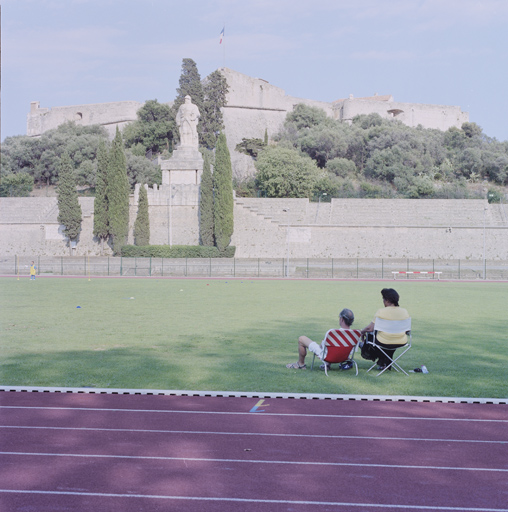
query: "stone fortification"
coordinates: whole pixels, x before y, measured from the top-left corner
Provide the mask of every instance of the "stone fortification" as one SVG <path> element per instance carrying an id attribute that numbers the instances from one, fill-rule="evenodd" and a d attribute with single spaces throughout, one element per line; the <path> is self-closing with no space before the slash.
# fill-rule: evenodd
<path id="1" fill-rule="evenodd" d="M 488 260 L 508 260 L 508 220 L 503 205 L 488 204 L 486 200 L 431 200 L 333 199 L 331 203 L 311 203 L 306 199 L 271 199 L 237 198 L 234 207 L 234 232 L 231 243 L 237 247 L 236 258 L 285 258 L 289 247 L 290 258 L 377 258 L 482 259 L 484 246 Z M 69 255 L 69 250 L 57 218 L 58 213 L 56 197 L 36 198 L 0 198 L 0 255 Z M 153 244 L 196 245 L 199 239 L 199 191 L 196 185 L 181 184 L 161 189 L 157 187 L 148 190 L 151 235 L 149 241 Z M 84 218 L 78 243 L 74 255 L 100 255 L 100 244 L 93 236 L 93 198 L 80 198 Z M 130 229 L 128 242 L 133 243 L 132 229 L 137 213 L 138 186 L 130 201 Z M 111 254 L 111 249 L 106 246 L 106 254 Z"/>
<path id="2" fill-rule="evenodd" d="M 329 103 L 287 95 L 284 90 L 271 84 L 264 79 L 254 78 L 227 68 L 218 69 L 226 78 L 229 88 L 226 105 L 223 109 L 225 132 L 231 156 L 234 177 L 241 179 L 255 172 L 252 159 L 246 155 L 235 152 L 235 146 L 245 138 L 264 138 L 266 130 L 270 139 L 281 129 L 286 116 L 299 103 L 320 108 L 329 116 L 340 121 L 349 122 L 357 115 L 375 113 L 386 119 L 396 119 L 409 126 L 414 127 L 421 125 L 426 128 L 445 130 L 453 126 L 460 128 L 464 122 L 469 121 L 469 115 L 456 106 L 433 105 L 396 102 L 391 95 L 360 98 L 349 97 Z M 27 124 L 27 135 L 37 136 L 67 121 L 74 121 L 83 125 L 100 124 L 106 127 L 113 136 L 116 126 L 122 127 L 136 118 L 136 112 L 143 104 L 134 101 L 62 107 L 40 108 L 39 102 L 32 102 Z"/>
<path id="3" fill-rule="evenodd" d="M 445 131 L 451 127 L 460 128 L 464 122 L 469 122 L 469 114 L 461 111 L 460 107 L 456 106 L 434 105 L 395 102 L 392 96 L 376 96 L 365 98 L 355 98 L 351 94 L 348 99 L 337 100 L 333 104 L 333 118 L 350 123 L 356 115 L 376 113 L 385 119 L 396 119 L 408 126 L 413 127 L 421 125 L 425 128 L 432 128 Z"/>
<path id="4" fill-rule="evenodd" d="M 27 135 L 36 137 L 41 135 L 48 130 L 54 129 L 68 121 L 73 121 L 80 125 L 87 126 L 98 124 L 106 128 L 109 136 L 113 139 L 117 126 L 121 129 L 127 124 L 137 119 L 137 112 L 143 104 L 135 101 L 127 101 L 107 103 L 69 106 L 48 108 L 40 108 L 40 102 L 34 100 L 31 104 L 30 112 L 27 116 Z"/>
<path id="5" fill-rule="evenodd" d="M 223 115 L 226 137 L 231 156 L 234 177 L 241 179 L 254 173 L 255 169 L 251 158 L 235 151 L 236 145 L 241 142 L 243 138 L 258 138 L 263 140 L 267 131 L 269 139 L 282 128 L 287 113 L 292 111 L 296 105 L 300 103 L 321 108 L 330 116 L 332 116 L 332 104 L 288 96 L 283 89 L 270 84 L 266 80 L 251 77 L 227 68 L 220 68 L 220 71 L 226 79 L 228 84 L 227 104 L 223 109 Z"/>

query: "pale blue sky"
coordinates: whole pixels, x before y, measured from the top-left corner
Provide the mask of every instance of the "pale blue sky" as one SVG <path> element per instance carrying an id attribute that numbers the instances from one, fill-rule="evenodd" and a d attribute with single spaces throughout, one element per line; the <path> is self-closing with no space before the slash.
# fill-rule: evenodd
<path id="1" fill-rule="evenodd" d="M 143 101 L 156 98 L 161 102 L 174 101 L 183 58 L 193 58 L 202 78 L 223 65 L 250 76 L 262 78 L 285 90 L 288 95 L 324 101 L 333 101 L 352 94 L 356 97 L 391 93 L 396 101 L 460 106 L 491 137 L 508 141 L 507 65 L 508 61 L 508 0 L 77 0 L 1 0 L 2 105 L 1 138 L 26 133 L 26 119 L 31 101 L 40 101 L 41 107 L 49 107 L 128 100 Z M 219 45 L 219 35 L 225 23 L 224 45 Z"/>

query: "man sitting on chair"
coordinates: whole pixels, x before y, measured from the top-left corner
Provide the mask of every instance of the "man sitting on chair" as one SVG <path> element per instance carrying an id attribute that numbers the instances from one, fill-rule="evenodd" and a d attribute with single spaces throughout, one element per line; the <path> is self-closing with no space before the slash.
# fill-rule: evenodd
<path id="1" fill-rule="evenodd" d="M 305 358 L 307 354 L 307 349 L 314 353 L 318 357 L 323 361 L 327 353 L 327 348 L 325 344 L 325 339 L 320 345 L 305 336 L 299 336 L 298 345 L 299 358 L 298 362 L 285 365 L 289 369 L 306 369 Z M 341 329 L 350 329 L 354 321 L 354 314 L 350 309 L 344 308 L 339 315 L 339 323 Z M 347 361 L 341 364 L 341 369 L 348 369 L 352 367 L 352 363 L 348 363 Z"/>
<path id="2" fill-rule="evenodd" d="M 386 288 L 381 291 L 384 307 L 378 310 L 375 315 L 375 318 L 390 320 L 404 320 L 410 317 L 406 309 L 399 307 L 399 294 L 393 289 Z M 388 356 L 393 359 L 393 355 L 396 349 L 408 343 L 406 333 L 392 334 L 379 331 L 376 336 L 376 343 L 381 346 Z M 374 346 L 375 352 L 373 360 L 377 359 L 378 370 L 384 370 L 391 362 L 378 348 Z M 368 332 L 374 331 L 375 320 L 361 330 L 362 338 Z"/>

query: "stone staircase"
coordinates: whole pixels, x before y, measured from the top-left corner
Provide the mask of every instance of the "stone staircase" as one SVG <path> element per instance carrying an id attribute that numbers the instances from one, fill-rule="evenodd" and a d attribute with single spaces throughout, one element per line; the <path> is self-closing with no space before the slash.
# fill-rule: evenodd
<path id="1" fill-rule="evenodd" d="M 334 199 L 330 202 L 310 202 L 306 199 L 252 198 L 238 198 L 235 203 L 260 217 L 284 225 L 288 224 L 293 225 L 374 226 L 448 227 L 480 227 L 484 225 L 492 227 L 508 227 L 508 218 L 503 205 L 494 204 L 490 205 L 484 200 L 422 200 L 400 199 L 395 200 L 381 199 Z"/>

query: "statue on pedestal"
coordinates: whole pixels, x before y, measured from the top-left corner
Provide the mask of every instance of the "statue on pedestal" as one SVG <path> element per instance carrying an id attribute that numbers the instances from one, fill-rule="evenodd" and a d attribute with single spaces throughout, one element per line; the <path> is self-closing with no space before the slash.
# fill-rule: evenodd
<path id="1" fill-rule="evenodd" d="M 174 150 L 170 159 L 161 161 L 162 179 L 162 187 L 169 185 L 173 186 L 180 185 L 199 185 L 201 181 L 201 176 L 203 168 L 203 157 L 199 150 L 199 141 L 197 127 L 200 116 L 199 110 L 196 105 L 191 103 L 191 98 L 188 94 L 185 98 L 184 103 L 180 106 L 176 115 L 176 123 L 179 130 L 180 142 Z"/>
<path id="2" fill-rule="evenodd" d="M 198 139 L 197 126 L 200 116 L 199 110 L 196 105 L 191 103 L 191 97 L 187 94 L 185 97 L 185 101 L 180 107 L 176 116 L 176 123 L 179 129 L 180 139 L 180 143 L 179 147 L 194 147 L 197 151 L 199 143 Z"/>

